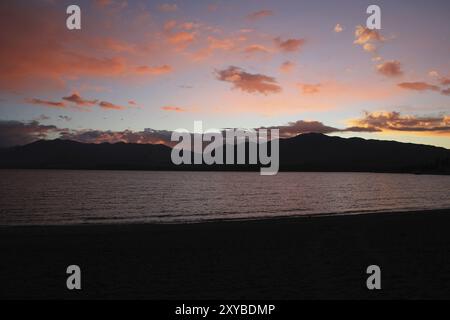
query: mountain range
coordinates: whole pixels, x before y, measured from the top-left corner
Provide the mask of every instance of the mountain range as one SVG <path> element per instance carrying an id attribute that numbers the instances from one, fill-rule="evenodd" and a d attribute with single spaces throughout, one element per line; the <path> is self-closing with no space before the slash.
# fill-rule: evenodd
<path id="1" fill-rule="evenodd" d="M 360 138 L 343 138 L 314 133 L 308 133 L 285 139 L 280 139 L 280 171 L 324 171 L 347 172 L 382 172 L 450 174 L 450 150 L 444 148 L 425 145 L 377 140 L 368 140 Z M 171 148 L 165 145 L 118 143 L 87 144 L 68 140 L 60 140 L 40 140 L 27 145 L 0 149 L 0 168 L 56 169 L 143 170 L 259 170 L 260 165 L 184 165 L 176 166 L 171 161 Z"/>

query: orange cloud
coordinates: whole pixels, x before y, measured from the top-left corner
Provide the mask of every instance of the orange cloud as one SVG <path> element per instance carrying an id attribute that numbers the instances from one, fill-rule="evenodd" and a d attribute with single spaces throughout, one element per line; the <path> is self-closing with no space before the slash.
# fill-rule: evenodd
<path id="1" fill-rule="evenodd" d="M 26 99 L 25 101 L 30 104 L 39 105 L 47 107 L 56 108 L 64 108 L 67 106 L 62 102 L 54 101 L 44 100 L 36 98 L 31 98 L 33 99 Z"/>
<path id="2" fill-rule="evenodd" d="M 180 32 L 178 32 L 169 36 L 169 41 L 171 44 L 180 45 L 185 45 L 189 44 L 193 42 L 195 38 L 195 34 L 190 32 L 182 31 Z"/>
<path id="3" fill-rule="evenodd" d="M 322 86 L 321 84 L 298 84 L 298 86 L 302 91 L 305 94 L 314 94 L 319 92 Z"/>
<path id="4" fill-rule="evenodd" d="M 374 29 L 370 29 L 366 27 L 360 25 L 356 27 L 355 34 L 355 39 L 354 43 L 356 44 L 363 45 L 369 42 L 383 42 L 385 39 L 378 31 Z"/>
<path id="5" fill-rule="evenodd" d="M 100 107 L 104 109 L 115 110 L 122 110 L 126 109 L 126 107 L 114 104 L 109 102 L 103 101 L 102 100 L 99 104 Z"/>
<path id="6" fill-rule="evenodd" d="M 68 77 L 72 79 L 83 76 L 97 76 L 106 77 L 122 75 L 126 70 L 127 66 L 125 58 L 109 55 L 114 50 L 126 50 L 121 44 L 106 40 L 106 44 L 116 49 L 110 50 L 106 56 L 98 55 L 91 50 L 91 46 L 94 41 L 88 33 L 77 35 L 68 33 L 59 23 L 61 15 L 53 6 L 46 6 L 36 14 L 35 8 L 13 3 L 0 2 L 0 8 L 2 15 L 0 22 L 0 29 L 9 31 L 0 33 L 0 41 L 3 45 L 0 51 L 0 86 L 7 90 L 15 90 L 19 88 L 53 87 L 62 85 Z"/>
<path id="7" fill-rule="evenodd" d="M 334 28 L 334 32 L 339 33 L 343 31 L 344 30 L 342 26 L 338 23 Z"/>
<path id="8" fill-rule="evenodd" d="M 442 85 L 450 85 L 450 78 L 446 77 L 440 77 L 440 79 L 439 80 Z"/>
<path id="9" fill-rule="evenodd" d="M 244 52 L 249 54 L 258 53 L 268 53 L 270 52 L 267 48 L 262 45 L 257 44 L 253 44 L 245 48 Z"/>
<path id="10" fill-rule="evenodd" d="M 380 64 L 376 66 L 377 71 L 381 74 L 388 77 L 396 77 L 402 75 L 403 73 L 401 69 L 401 63 L 398 61 L 392 60 L 394 61 L 387 61 Z"/>
<path id="11" fill-rule="evenodd" d="M 426 90 L 438 91 L 439 89 L 439 87 L 434 85 L 429 84 L 425 82 L 402 82 L 404 83 L 399 83 L 398 86 L 404 89 L 406 89 L 418 91 L 428 91 Z"/>
<path id="12" fill-rule="evenodd" d="M 384 42 L 385 38 L 377 31 L 379 30 L 371 29 L 367 28 L 360 25 L 356 27 L 355 32 L 355 37 L 354 44 L 356 44 L 362 46 L 363 50 L 367 52 L 375 53 L 377 51 L 377 47 L 376 43 Z"/>
<path id="13" fill-rule="evenodd" d="M 92 106 L 96 104 L 97 104 L 97 100 L 87 100 L 83 98 L 77 93 L 73 93 L 72 95 L 65 97 L 61 98 L 64 100 L 75 103 L 76 105 L 83 106 Z"/>
<path id="14" fill-rule="evenodd" d="M 294 63 L 290 61 L 286 61 L 282 63 L 280 67 L 280 71 L 286 73 L 291 72 L 295 67 L 295 63 Z"/>
<path id="15" fill-rule="evenodd" d="M 299 51 L 301 47 L 307 42 L 303 39 L 291 39 L 283 40 L 279 37 L 278 37 L 274 39 L 275 44 L 277 45 L 279 49 L 285 52 L 292 52 Z"/>
<path id="16" fill-rule="evenodd" d="M 76 106 L 75 110 L 81 111 L 85 111 L 87 110 L 78 107 L 88 107 L 96 105 L 104 109 L 115 110 L 123 110 L 127 108 L 125 107 L 111 103 L 106 101 L 100 101 L 99 103 L 97 99 L 93 100 L 88 100 L 83 98 L 77 93 L 73 93 L 72 95 L 61 98 L 64 100 L 72 103 Z M 63 108 L 70 107 L 65 102 L 61 101 L 55 101 L 45 100 L 34 98 L 32 99 L 25 99 L 26 102 L 31 104 L 54 108 Z"/>
<path id="17" fill-rule="evenodd" d="M 95 0 L 95 3 L 101 7 L 105 7 L 110 5 L 112 4 L 112 0 Z"/>
<path id="18" fill-rule="evenodd" d="M 212 36 L 207 36 L 207 46 L 199 50 L 193 54 L 193 60 L 197 61 L 205 59 L 211 56 L 216 50 L 220 50 L 225 52 L 229 52 L 237 49 L 239 45 L 239 42 L 243 39 L 225 38 L 220 39 Z"/>
<path id="19" fill-rule="evenodd" d="M 173 68 L 169 65 L 162 65 L 160 66 L 153 66 L 155 67 L 149 66 L 140 66 L 135 69 L 136 73 L 140 74 L 144 74 L 159 75 L 168 73 L 172 72 Z"/>
<path id="20" fill-rule="evenodd" d="M 249 93 L 261 93 L 265 95 L 272 93 L 279 93 L 283 89 L 278 85 L 276 80 L 272 77 L 260 74 L 251 74 L 246 72 L 240 68 L 231 66 L 226 69 L 217 71 L 217 79 L 221 81 L 229 82 L 233 84 L 233 87 Z"/>
<path id="21" fill-rule="evenodd" d="M 160 108 L 165 111 L 182 112 L 186 112 L 187 110 L 183 108 L 174 106 L 164 106 Z"/>
<path id="22" fill-rule="evenodd" d="M 373 112 L 372 113 L 366 112 L 363 118 L 350 121 L 352 123 L 358 126 L 374 128 L 381 130 L 383 130 L 413 132 L 427 132 L 446 133 L 450 133 L 450 117 L 448 116 L 422 117 L 409 115 L 403 116 L 398 112 Z"/>

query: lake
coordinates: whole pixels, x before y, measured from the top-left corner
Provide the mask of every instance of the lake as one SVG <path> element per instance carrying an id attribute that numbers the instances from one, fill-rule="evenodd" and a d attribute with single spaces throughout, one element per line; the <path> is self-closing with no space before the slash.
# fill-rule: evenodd
<path id="1" fill-rule="evenodd" d="M 281 172 L 274 176 L 260 176 L 258 172 L 173 172 L 151 171 L 90 171 L 50 170 L 0 170 L 0 225 L 45 225 L 99 223 L 171 223 L 182 222 L 189 223 L 214 220 L 243 219 L 328 214 L 346 214 L 450 208 L 450 176 L 362 173 L 323 173 Z"/>

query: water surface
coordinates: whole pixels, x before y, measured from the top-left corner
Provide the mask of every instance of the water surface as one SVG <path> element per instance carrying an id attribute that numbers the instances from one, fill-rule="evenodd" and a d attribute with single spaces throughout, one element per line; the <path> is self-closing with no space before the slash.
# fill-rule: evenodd
<path id="1" fill-rule="evenodd" d="M 450 208 L 450 176 L 361 173 L 315 173 L 281 172 L 274 176 L 261 176 L 256 172 L 166 172 L 144 171 L 96 171 L 42 170 L 0 170 L 0 225 L 107 223 L 140 223 L 144 222 L 159 223 L 192 222 L 221 219 L 249 219 L 273 217 L 325 214 L 351 214 L 373 212 L 422 210 L 427 209 Z"/>

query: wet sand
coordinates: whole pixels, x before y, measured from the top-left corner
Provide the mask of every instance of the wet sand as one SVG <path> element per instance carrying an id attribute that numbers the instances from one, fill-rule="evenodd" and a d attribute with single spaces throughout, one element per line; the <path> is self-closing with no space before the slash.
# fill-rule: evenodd
<path id="1" fill-rule="evenodd" d="M 108 299 L 112 298 L 163 299 L 343 299 L 450 298 L 450 209 L 406 213 L 382 213 L 361 215 L 273 219 L 258 221 L 217 222 L 197 224 L 161 225 L 90 225 L 68 226 L 0 227 L 0 298 L 21 298 Z M 82 272 L 82 291 L 70 291 L 66 289 L 66 267 L 73 264 L 80 265 Z M 373 264 L 380 265 L 382 274 L 382 291 L 369 291 L 366 287 L 366 267 Z"/>

